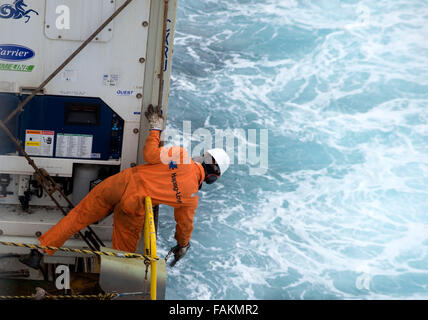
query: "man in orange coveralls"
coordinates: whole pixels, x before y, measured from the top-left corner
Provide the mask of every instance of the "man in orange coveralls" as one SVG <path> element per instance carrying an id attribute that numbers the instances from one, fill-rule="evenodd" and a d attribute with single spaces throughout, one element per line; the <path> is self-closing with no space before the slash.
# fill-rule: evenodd
<path id="1" fill-rule="evenodd" d="M 209 184 L 215 182 L 228 168 L 230 160 L 225 151 L 221 149 L 213 149 L 206 152 L 203 157 L 192 160 L 182 147 L 160 148 L 160 133 L 164 126 L 160 108 L 149 107 L 145 115 L 149 119 L 150 131 L 143 150 L 144 159 L 147 163 L 123 171 L 108 178 L 99 184 L 72 210 L 54 226 L 39 238 L 40 244 L 46 246 L 60 247 L 72 236 L 85 227 L 98 221 L 114 210 L 112 243 L 114 249 L 130 252 L 136 251 L 143 227 L 145 211 L 144 200 L 146 196 L 151 196 L 153 205 L 165 204 L 174 207 L 174 215 L 176 222 L 175 238 L 178 244 L 171 249 L 177 261 L 185 255 L 190 246 L 191 235 L 193 228 L 193 219 L 198 203 L 197 193 L 204 181 Z M 38 269 L 44 251 L 33 249 L 30 254 L 21 257 L 21 262 L 33 268 Z M 55 251 L 47 250 L 51 256 Z"/>

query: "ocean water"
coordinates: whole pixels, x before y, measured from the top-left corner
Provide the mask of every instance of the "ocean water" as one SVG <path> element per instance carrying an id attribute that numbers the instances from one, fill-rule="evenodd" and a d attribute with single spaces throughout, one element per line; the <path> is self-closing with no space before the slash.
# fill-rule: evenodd
<path id="1" fill-rule="evenodd" d="M 428 1 L 416 0 L 347 1 L 325 0 L 314 1 L 272 0 L 186 0 L 179 3 L 167 129 L 183 131 L 183 121 L 191 121 L 192 131 L 198 128 L 221 129 L 233 128 L 268 130 L 268 169 L 263 175 L 249 175 L 251 164 L 238 164 L 236 159 L 225 176 L 216 184 L 202 188 L 191 242 L 192 246 L 186 257 L 168 272 L 166 299 L 428 299 Z M 171 208 L 162 205 L 160 215 L 159 250 L 162 257 L 175 243 L 173 237 L 175 224 Z"/>

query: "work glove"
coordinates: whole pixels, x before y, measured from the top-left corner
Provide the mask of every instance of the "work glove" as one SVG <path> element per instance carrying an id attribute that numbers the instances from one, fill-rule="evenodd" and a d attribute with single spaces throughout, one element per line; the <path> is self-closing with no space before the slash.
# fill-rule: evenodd
<path id="1" fill-rule="evenodd" d="M 177 245 L 172 248 L 171 249 L 168 254 L 166 260 L 172 252 L 174 255 L 174 262 L 173 260 L 170 264 L 171 267 L 174 267 L 177 262 L 184 257 L 190 247 L 190 243 L 186 244 L 188 245 L 182 247 L 182 246 Z"/>
<path id="2" fill-rule="evenodd" d="M 162 111 L 160 106 L 155 107 L 154 109 L 153 105 L 149 105 L 147 112 L 145 112 L 145 115 L 148 120 L 149 124 L 150 130 L 155 130 L 162 131 L 164 128 L 164 120 L 162 115 Z"/>

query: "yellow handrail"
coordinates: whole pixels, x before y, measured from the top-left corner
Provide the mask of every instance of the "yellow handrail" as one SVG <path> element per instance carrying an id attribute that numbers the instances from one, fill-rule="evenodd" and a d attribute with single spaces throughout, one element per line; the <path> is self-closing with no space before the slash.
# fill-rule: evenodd
<path id="1" fill-rule="evenodd" d="M 156 243 L 156 234 L 154 222 L 154 217 L 151 198 L 149 197 L 145 197 L 145 215 L 144 236 L 144 240 L 145 254 L 153 258 L 157 258 Z M 157 286 L 156 288 L 157 278 L 157 265 L 156 261 L 152 260 L 151 263 L 151 271 L 150 288 L 151 300 L 156 300 L 156 292 Z"/>

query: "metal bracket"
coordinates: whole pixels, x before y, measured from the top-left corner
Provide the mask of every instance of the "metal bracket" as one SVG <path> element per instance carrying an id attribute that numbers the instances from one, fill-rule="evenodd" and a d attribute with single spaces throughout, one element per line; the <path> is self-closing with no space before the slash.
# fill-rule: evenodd
<path id="1" fill-rule="evenodd" d="M 117 300 L 134 300 L 138 299 L 150 300 L 150 280 L 145 281 L 145 277 L 146 265 L 144 260 L 140 259 L 127 259 L 103 255 L 101 258 L 101 266 L 99 284 L 104 292 L 116 292 L 120 293 L 135 292 L 142 292 L 146 294 L 119 297 Z M 164 300 L 165 298 L 166 286 L 166 263 L 161 259 L 157 261 L 157 299 Z M 106 251 L 120 253 L 124 251 L 101 247 L 101 251 Z M 149 269 L 147 278 L 150 279 L 151 274 L 149 265 Z"/>

